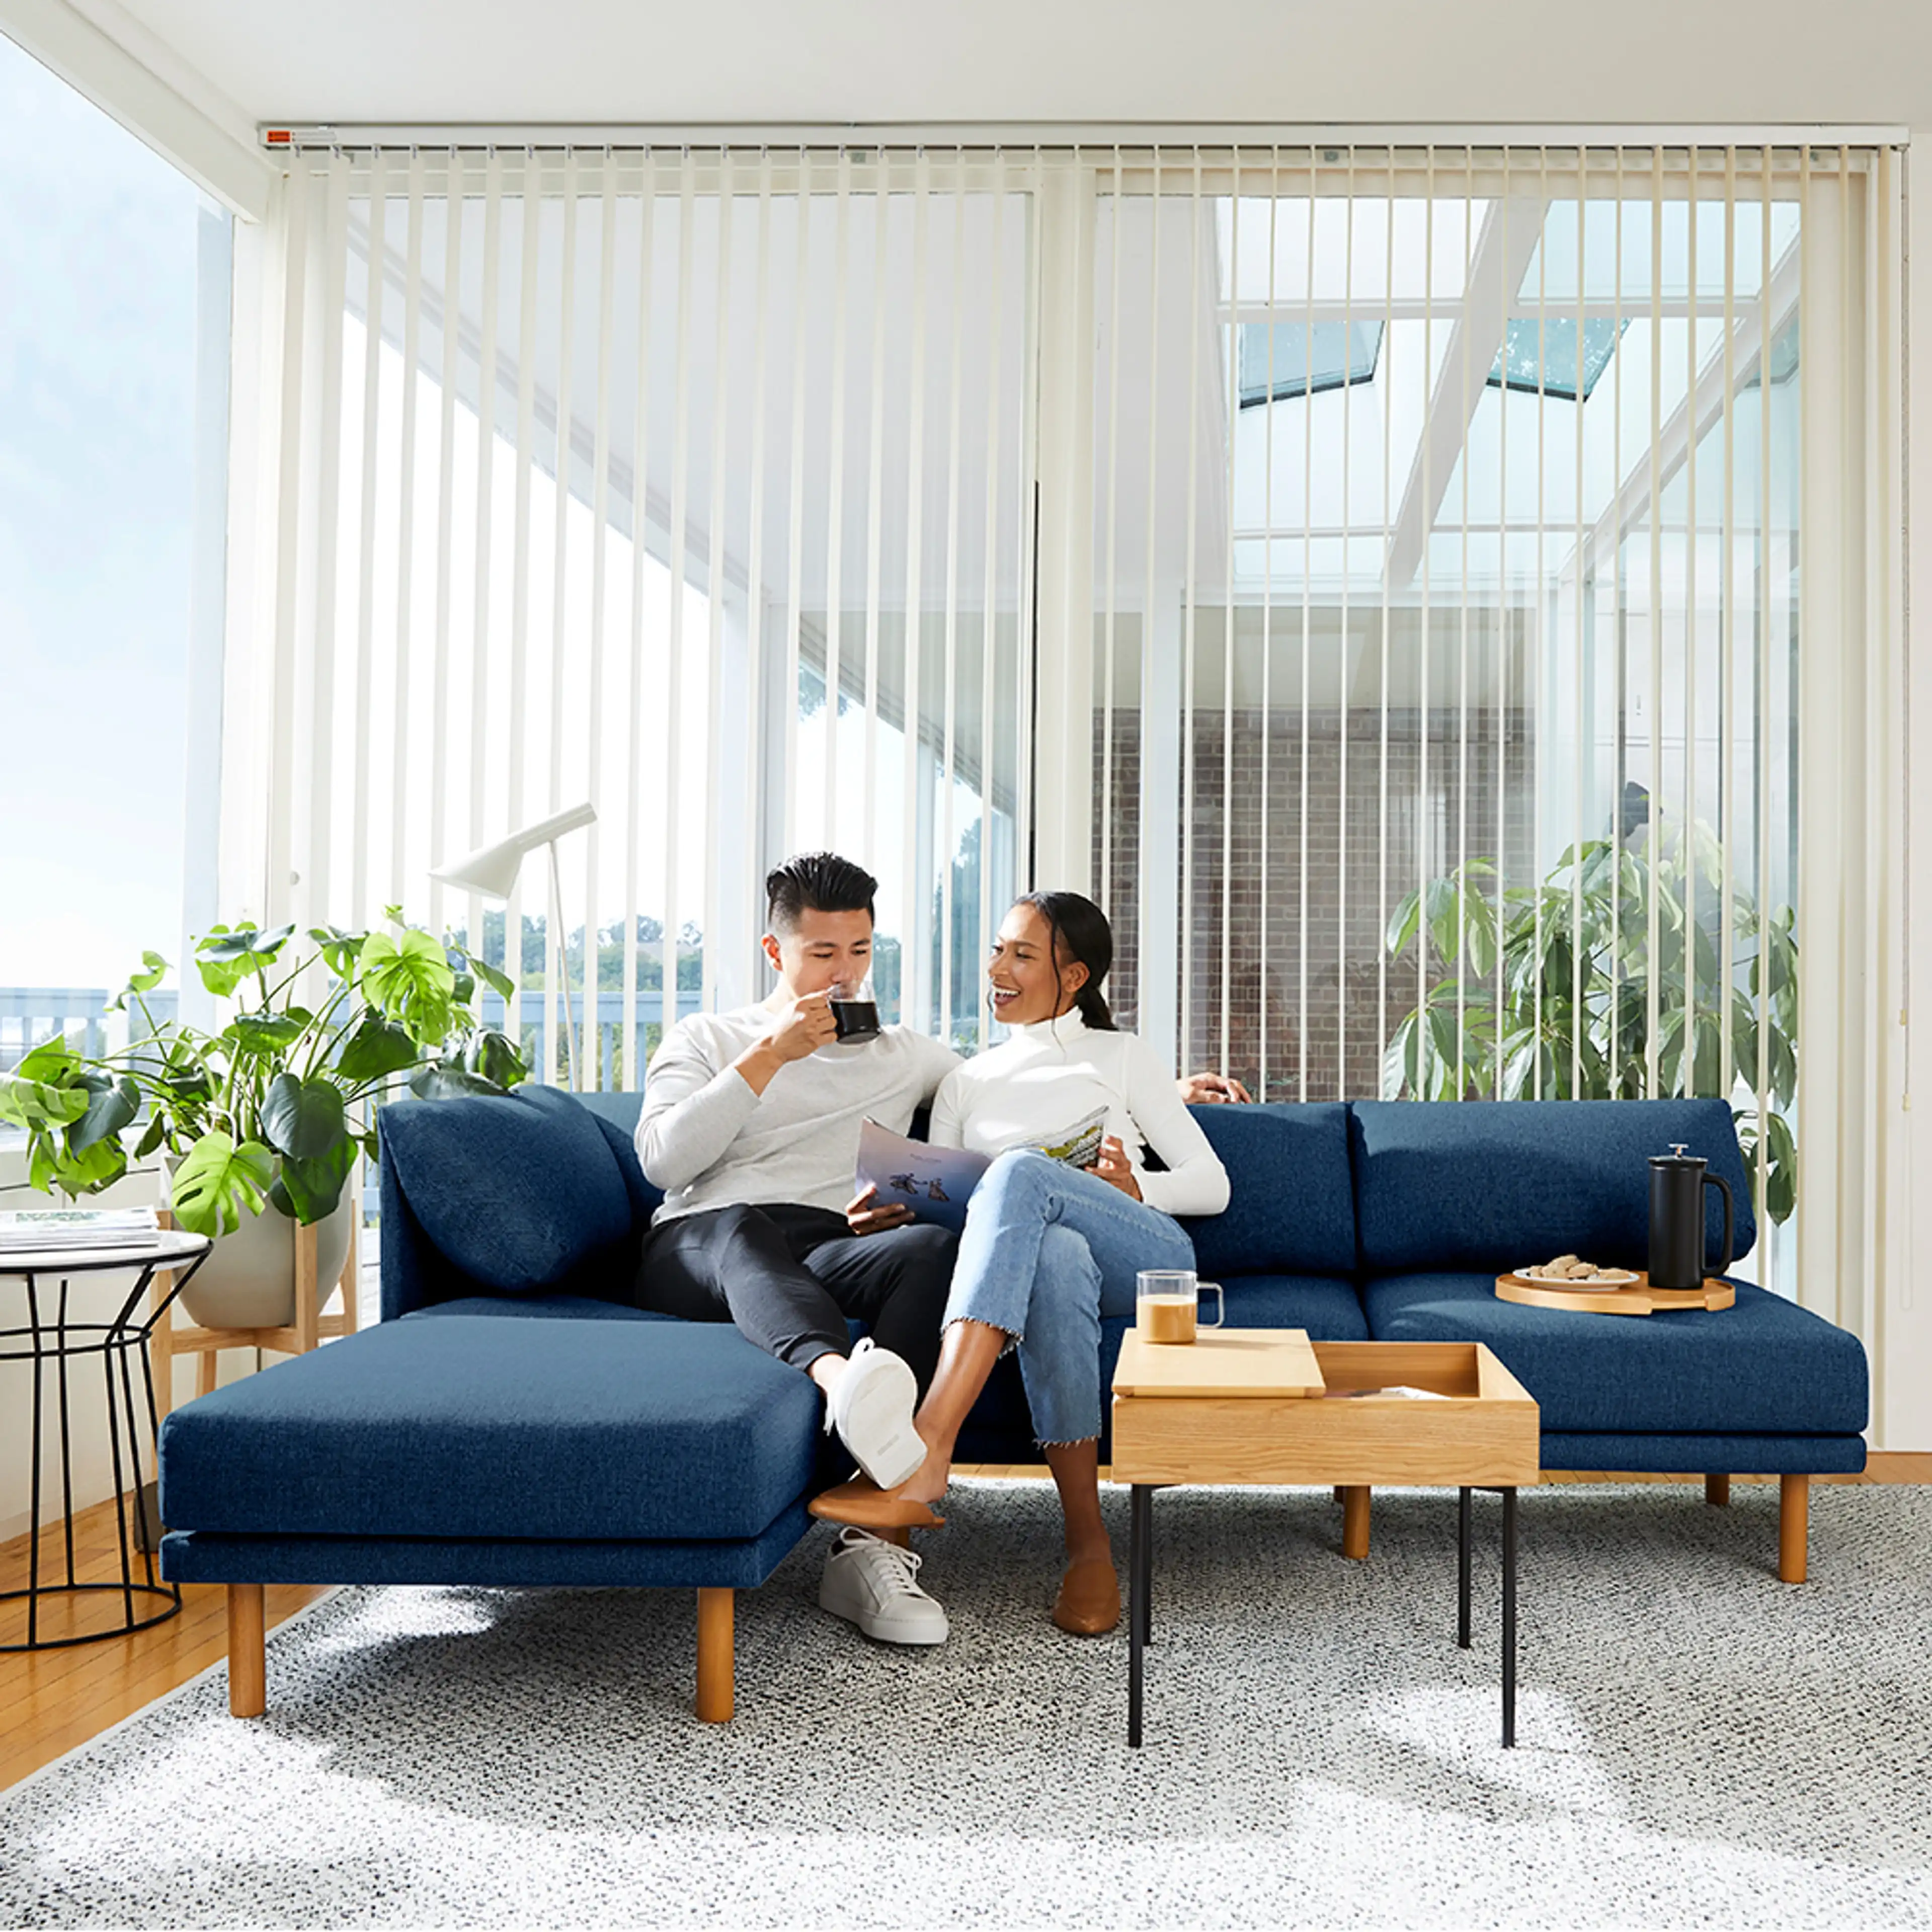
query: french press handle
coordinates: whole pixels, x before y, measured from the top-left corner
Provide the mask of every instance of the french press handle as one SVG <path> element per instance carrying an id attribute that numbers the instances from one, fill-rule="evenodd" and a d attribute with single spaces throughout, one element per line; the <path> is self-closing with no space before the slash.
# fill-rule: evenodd
<path id="1" fill-rule="evenodd" d="M 1720 1276 L 1726 1274 L 1732 1264 L 1734 1239 L 1734 1206 L 1732 1192 L 1725 1180 L 1707 1171 L 1703 1178 L 1704 1186 L 1718 1187 L 1723 1197 L 1723 1257 L 1713 1272 Z M 1700 1250 L 1703 1247 L 1700 1230 Z"/>

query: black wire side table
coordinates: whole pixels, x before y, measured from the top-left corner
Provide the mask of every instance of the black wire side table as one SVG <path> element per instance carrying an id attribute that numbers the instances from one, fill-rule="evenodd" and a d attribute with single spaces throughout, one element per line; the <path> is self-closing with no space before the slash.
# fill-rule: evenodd
<path id="1" fill-rule="evenodd" d="M 129 1496 L 138 1510 L 143 1490 L 141 1437 L 158 1437 L 158 1414 L 148 1344 L 154 1326 L 210 1251 L 206 1238 L 164 1231 L 152 1246 L 118 1250 L 49 1250 L 0 1256 L 0 1279 L 24 1286 L 26 1325 L 0 1328 L 0 1360 L 32 1363 L 28 1588 L 0 1592 L 0 1605 L 26 1601 L 25 1641 L 0 1642 L 0 1653 L 62 1648 L 146 1629 L 176 1615 L 181 1606 L 180 1588 L 158 1578 L 153 1549 L 140 1548 L 141 1575 L 136 1576 L 134 1542 L 128 1526 Z M 106 1406 L 121 1564 L 118 1581 L 83 1582 L 75 1576 L 71 1373 L 74 1366 L 92 1356 L 100 1360 Z M 58 1418 L 58 1468 L 64 1546 L 64 1581 L 42 1580 L 41 1549 L 44 1492 L 50 1477 L 44 1439 L 50 1380 Z M 95 1593 L 120 1597 L 120 1621 L 76 1634 L 43 1635 L 43 1606 L 55 1599 L 79 1603 Z M 82 1322 L 70 1318 L 73 1278 L 109 1272 L 134 1275 L 135 1282 L 110 1320 Z M 156 1276 L 172 1272 L 167 1292 L 142 1312 Z"/>

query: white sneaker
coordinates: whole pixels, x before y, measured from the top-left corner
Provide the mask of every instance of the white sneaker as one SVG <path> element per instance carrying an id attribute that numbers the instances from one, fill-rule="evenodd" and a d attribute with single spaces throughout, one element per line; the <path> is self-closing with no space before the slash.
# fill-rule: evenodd
<path id="1" fill-rule="evenodd" d="M 821 1580 L 819 1599 L 821 1608 L 855 1623 L 866 1635 L 884 1641 L 907 1645 L 936 1645 L 946 1640 L 950 1628 L 943 1608 L 916 1583 L 921 1557 L 856 1527 L 842 1530 L 829 1554 Z"/>
<path id="2" fill-rule="evenodd" d="M 857 1342 L 828 1403 L 827 1428 L 834 1427 L 864 1473 L 882 1489 L 891 1489 L 909 1479 L 925 1461 L 926 1449 L 913 1424 L 918 1394 L 916 1379 L 908 1364 L 893 1352 L 878 1348 L 868 1336 Z"/>

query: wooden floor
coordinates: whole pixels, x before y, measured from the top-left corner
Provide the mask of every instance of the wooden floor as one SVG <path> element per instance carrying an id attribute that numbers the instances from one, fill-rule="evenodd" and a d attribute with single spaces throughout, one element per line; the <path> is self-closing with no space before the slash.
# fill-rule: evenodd
<path id="1" fill-rule="evenodd" d="M 192 1678 L 226 1654 L 225 1593 L 218 1586 L 184 1586 L 180 1615 L 150 1630 L 64 1649 L 0 1654 L 0 1789 L 4 1789 Z M 76 1574 L 82 1580 L 118 1580 L 118 1541 L 113 1508 L 105 1502 L 80 1514 L 76 1522 Z M 1862 1476 L 1817 1478 L 1826 1483 L 1932 1483 L 1932 1454 L 1874 1454 Z M 271 1629 L 326 1592 L 320 1587 L 278 1587 L 267 1591 L 267 1616 Z M 27 1538 L 0 1546 L 0 1592 L 25 1587 L 29 1571 Z M 1016 1465 L 961 1465 L 958 1474 L 994 1478 L 1044 1478 L 1043 1466 Z M 64 1550 L 58 1527 L 41 1532 L 43 1576 L 64 1574 Z M 1549 1479 L 1564 1481 L 1693 1481 L 1697 1478 L 1606 1472 Z M 17 1641 L 24 1625 L 17 1606 L 0 1606 L 0 1640 Z M 118 1595 L 94 1597 L 88 1614 L 113 1618 L 119 1610 Z M 1739 1477 L 1738 1483 L 1777 1479 Z"/>

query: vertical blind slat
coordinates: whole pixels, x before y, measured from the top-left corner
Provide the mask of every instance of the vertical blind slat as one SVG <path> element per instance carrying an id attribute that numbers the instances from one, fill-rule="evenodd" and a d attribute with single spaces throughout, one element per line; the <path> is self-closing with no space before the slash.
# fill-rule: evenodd
<path id="1" fill-rule="evenodd" d="M 712 428 L 706 569 L 708 622 L 705 723 L 702 740 L 707 761 L 700 850 L 703 852 L 701 1000 L 706 1010 L 716 1006 L 720 944 L 718 885 L 724 817 L 720 808 L 718 782 L 722 777 L 722 685 L 729 592 L 725 531 L 728 479 L 733 216 L 736 185 L 736 158 L 726 149 L 718 156 L 715 329 L 711 400 Z"/>
<path id="2" fill-rule="evenodd" d="M 592 532 L 587 694 L 585 716 L 586 791 L 593 803 L 603 798 L 603 754 L 607 674 L 606 659 L 612 392 L 616 328 L 615 286 L 618 206 L 614 154 L 608 147 L 602 153 L 598 204 L 598 246 L 596 418 L 593 430 L 592 498 Z M 604 1086 L 606 1064 L 598 992 L 602 981 L 602 869 L 604 821 L 602 817 L 587 829 L 584 871 L 585 995 L 582 1033 L 592 1087 Z M 610 1084 L 622 1087 L 624 1064 L 621 1040 L 614 1052 Z"/>
<path id="3" fill-rule="evenodd" d="M 953 158 L 950 201 L 952 227 L 950 340 L 947 428 L 944 643 L 943 749 L 940 806 L 935 816 L 940 836 L 936 860 L 940 879 L 940 1028 L 941 1037 L 950 1041 L 954 1030 L 955 812 L 957 786 L 958 634 L 960 561 L 960 510 L 965 301 L 965 210 L 964 153 L 958 150 Z"/>
<path id="4" fill-rule="evenodd" d="M 372 159 L 368 202 L 366 288 L 358 526 L 352 824 L 347 919 L 352 926 L 361 926 L 368 920 L 370 796 L 376 517 L 380 381 L 384 286 L 386 278 L 387 158 L 379 152 Z"/>
<path id="5" fill-rule="evenodd" d="M 400 413 L 401 424 L 398 485 L 397 578 L 392 688 L 391 861 L 388 877 L 388 902 L 400 905 L 413 896 L 406 868 L 412 802 L 410 781 L 416 494 L 417 485 L 417 421 L 424 267 L 425 156 L 412 154 L 407 174 Z M 434 717 L 434 735 L 442 737 L 440 712 Z"/>
<path id="6" fill-rule="evenodd" d="M 904 932 L 901 941 L 902 1019 L 922 1030 L 932 1024 L 928 950 L 917 941 L 926 898 L 922 886 L 928 854 L 920 833 L 924 732 L 922 718 L 924 488 L 925 412 L 928 308 L 926 276 L 928 256 L 931 192 L 931 160 L 922 148 L 914 161 L 912 233 L 912 312 L 909 383 L 908 539 L 904 636 L 904 768 L 902 829 Z"/>
<path id="7" fill-rule="evenodd" d="M 651 150 L 640 153 L 639 266 L 631 485 L 631 570 L 624 837 L 625 873 L 622 979 L 624 1005 L 624 1084 L 634 1090 L 642 1084 L 646 1060 L 638 1017 L 638 956 L 641 890 L 644 720 L 646 688 L 644 672 L 645 563 L 648 550 L 649 410 L 656 189 L 656 156 Z M 668 1018 L 670 1010 L 661 985 L 661 1017 Z"/>
<path id="8" fill-rule="evenodd" d="M 1661 986 L 1654 964 L 1660 959 L 1661 928 L 1659 877 L 1661 850 L 1660 816 L 1664 792 L 1662 780 L 1663 612 L 1661 428 L 1664 344 L 1662 320 L 1664 184 L 1664 154 L 1660 148 L 1653 152 L 1650 208 L 1652 361 L 1650 394 L 1649 485 L 1648 680 L 1650 803 L 1647 815 L 1648 907 L 1647 958 L 1653 968 L 1646 974 L 1646 1097 L 1658 1098 Z"/>
<path id="9" fill-rule="evenodd" d="M 1309 916 L 1312 608 L 1313 560 L 1315 288 L 1316 275 L 1317 152 L 1312 143 L 1310 149 L 1304 292 L 1306 345 L 1303 489 L 1304 514 L 1301 599 L 1300 756 L 1298 778 L 1298 982 L 1297 1007 L 1297 1098 L 1304 1103 L 1308 1100 L 1309 974 L 1312 937 Z"/>
<path id="10" fill-rule="evenodd" d="M 507 766 L 506 813 L 492 814 L 506 834 L 532 818 L 529 787 L 529 735 L 519 725 L 529 714 L 532 526 L 535 429 L 535 344 L 538 321 L 542 207 L 536 155 L 526 149 L 518 182 L 520 225 L 516 357 L 512 557 L 507 704 L 501 723 L 503 758 L 499 766 L 492 732 L 482 742 L 478 769 L 488 763 L 493 778 Z M 548 894 L 538 887 L 544 913 L 544 994 L 541 1078 L 552 1081 L 556 1078 L 555 1046 L 558 1037 L 554 1002 L 559 940 Z M 505 910 L 506 972 L 520 983 L 524 921 L 524 879 L 518 873 Z M 478 460 L 488 466 L 493 452 L 485 444 Z"/>
<path id="11" fill-rule="evenodd" d="M 992 268 L 988 287 L 987 406 L 984 458 L 986 479 L 982 529 L 983 578 L 981 623 L 981 677 L 980 750 L 981 854 L 976 962 L 984 962 L 990 952 L 995 916 L 1004 908 L 995 906 L 992 885 L 995 855 L 992 845 L 998 753 L 995 724 L 998 686 L 999 510 L 1004 328 L 1005 166 L 1004 153 L 995 156 L 992 180 L 991 232 Z M 977 998 L 976 1041 L 979 1051 L 988 1046 L 990 1017 L 987 1000 Z M 1108 904 L 1104 886 L 1100 903 Z"/>

